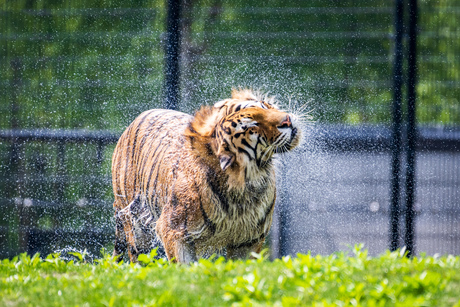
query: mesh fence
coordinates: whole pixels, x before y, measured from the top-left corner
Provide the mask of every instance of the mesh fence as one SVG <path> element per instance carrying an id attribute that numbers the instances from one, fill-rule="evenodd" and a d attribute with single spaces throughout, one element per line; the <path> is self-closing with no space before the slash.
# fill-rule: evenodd
<path id="1" fill-rule="evenodd" d="M 321 147 L 331 139 L 326 124 L 356 125 L 367 131 L 378 128 L 380 132 L 369 138 L 376 143 L 391 123 L 394 2 L 385 0 L 363 1 L 259 1 L 255 2 L 210 0 L 206 1 L 185 1 L 183 10 L 181 56 L 181 111 L 192 112 L 201 104 L 209 104 L 228 96 L 232 87 L 252 87 L 278 96 L 284 107 L 298 111 L 308 102 L 305 111 L 312 111 L 320 141 L 308 143 L 290 163 L 298 166 L 283 184 L 296 188 L 283 196 L 289 207 L 290 252 L 303 251 L 329 253 L 363 241 L 375 255 L 388 247 L 388 208 L 390 181 L 390 155 L 388 147 L 342 151 Z M 0 92 L 0 129 L 76 129 L 114 131 L 116 136 L 142 111 L 163 106 L 165 6 L 164 1 L 136 1 L 128 5 L 121 1 L 85 1 L 50 2 L 5 2 L 1 11 L 0 44 Z M 57 140 L 16 142 L 14 137 L 0 142 L 0 196 L 2 200 L 1 247 L 4 256 L 29 248 L 20 229 L 25 226 L 44 231 L 105 229 L 108 234 L 113 225 L 111 214 L 110 160 L 113 144 L 98 150 L 97 138 L 68 144 Z M 459 253 L 459 170 L 458 143 L 460 70 L 459 9 L 455 1 L 434 2 L 419 1 L 417 116 L 419 127 L 431 127 L 426 132 L 436 141 L 454 143 L 448 150 L 435 150 L 429 146 L 419 153 L 417 161 L 417 252 Z M 57 203 L 68 204 L 65 210 L 51 209 Z M 342 142 L 355 140 L 352 133 L 342 136 Z M 69 243 L 59 243 L 54 234 L 53 249 Z M 100 204 L 100 210 L 87 209 L 94 203 Z M 20 210 L 38 211 L 27 215 Z M 89 218 L 95 211 L 97 218 Z"/>

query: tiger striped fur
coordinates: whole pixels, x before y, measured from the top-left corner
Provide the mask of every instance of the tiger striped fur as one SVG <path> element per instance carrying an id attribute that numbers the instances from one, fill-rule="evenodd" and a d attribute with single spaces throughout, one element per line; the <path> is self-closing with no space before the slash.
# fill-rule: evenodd
<path id="1" fill-rule="evenodd" d="M 127 249 L 131 261 L 136 261 L 139 253 L 145 253 L 158 246 L 170 260 L 186 263 L 194 261 L 208 253 L 224 251 L 228 258 L 247 257 L 251 251 L 259 252 L 271 226 L 275 200 L 275 169 L 273 161 L 274 154 L 288 151 L 299 145 L 301 133 L 296 116 L 279 110 L 275 103 L 274 98 L 260 95 L 249 90 L 233 90 L 232 98 L 218 102 L 212 107 L 204 106 L 193 116 L 176 111 L 155 109 L 144 112 L 127 128 L 120 138 L 113 154 L 112 171 L 116 228 L 116 237 L 114 256 L 123 255 Z"/>

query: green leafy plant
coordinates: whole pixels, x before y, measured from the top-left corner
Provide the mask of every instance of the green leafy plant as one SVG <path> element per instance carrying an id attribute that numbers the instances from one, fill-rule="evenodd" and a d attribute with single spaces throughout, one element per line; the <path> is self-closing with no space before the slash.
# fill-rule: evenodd
<path id="1" fill-rule="evenodd" d="M 33 256 L 22 254 L 10 260 L 6 258 L 0 262 L 0 306 L 59 306 L 71 304 L 81 306 L 85 305 L 98 306 L 226 306 L 438 306 L 460 306 L 460 256 L 425 256 L 406 258 L 404 250 L 386 253 L 377 257 L 372 257 L 360 246 L 355 246 L 347 253 L 342 252 L 327 256 L 305 254 L 268 261 L 266 252 L 254 255 L 252 260 L 227 261 L 222 257 L 213 257 L 188 265 L 171 264 L 164 259 L 157 259 L 156 249 L 149 254 L 138 256 L 139 264 L 119 262 L 106 252 L 92 263 L 85 261 L 83 255 L 76 253 L 77 260 L 65 260 L 58 254 L 52 254 L 42 259 L 38 253 Z"/>

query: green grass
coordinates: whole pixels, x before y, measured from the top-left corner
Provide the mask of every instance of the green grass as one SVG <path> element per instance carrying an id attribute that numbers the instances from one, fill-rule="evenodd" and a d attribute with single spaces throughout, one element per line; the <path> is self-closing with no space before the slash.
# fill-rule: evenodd
<path id="1" fill-rule="evenodd" d="M 238 306 L 421 306 L 460 306 L 460 257 L 449 256 L 437 257 L 420 256 L 409 259 L 396 252 L 388 252 L 378 257 L 370 257 L 359 247 L 355 247 L 351 256 L 342 253 L 326 256 L 299 255 L 268 262 L 262 255 L 256 255 L 258 259 L 243 261 L 227 261 L 222 258 L 203 260 L 189 266 L 168 263 L 164 260 L 153 260 L 153 254 L 139 257 L 141 264 L 117 263 L 107 255 L 89 264 L 79 253 L 75 261 L 67 261 L 54 254 L 42 259 L 37 255 L 32 257 L 23 254 L 11 260 L 2 260 L 0 267 L 0 306 Z"/>

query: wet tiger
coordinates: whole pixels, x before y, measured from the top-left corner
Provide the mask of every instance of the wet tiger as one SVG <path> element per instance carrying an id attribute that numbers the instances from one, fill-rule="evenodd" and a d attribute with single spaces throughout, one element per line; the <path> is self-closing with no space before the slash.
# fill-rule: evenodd
<path id="1" fill-rule="evenodd" d="M 202 107 L 194 116 L 175 111 L 155 109 L 144 112 L 127 128 L 118 141 L 112 160 L 112 172 L 116 229 L 114 256 L 123 255 L 127 249 L 130 261 L 137 261 L 138 254 L 148 252 L 156 246 L 169 260 L 188 263 L 213 252 L 223 252 L 229 258 L 247 257 L 251 251 L 259 252 L 271 226 L 275 200 L 275 169 L 273 160 L 274 154 L 286 152 L 296 147 L 302 138 L 298 119 L 293 115 L 279 110 L 273 98 L 248 90 L 233 90 L 232 98 L 218 102 L 213 106 Z"/>

